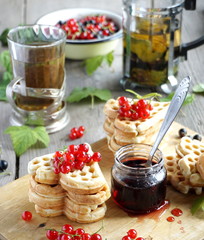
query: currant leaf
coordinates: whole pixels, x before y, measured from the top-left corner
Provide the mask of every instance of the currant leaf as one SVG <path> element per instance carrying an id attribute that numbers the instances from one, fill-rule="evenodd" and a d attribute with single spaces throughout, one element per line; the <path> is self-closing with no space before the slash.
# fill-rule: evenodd
<path id="1" fill-rule="evenodd" d="M 194 86 L 193 87 L 193 92 L 198 93 L 204 93 L 204 84 L 200 83 L 201 84 L 198 84 Z"/>
<path id="2" fill-rule="evenodd" d="M 200 209 L 204 210 L 203 208 L 204 206 L 204 196 L 202 196 L 196 199 L 195 200 L 192 205 L 191 208 L 191 212 L 193 216 L 199 209 Z"/>
<path id="3" fill-rule="evenodd" d="M 9 126 L 4 132 L 5 134 L 9 134 L 10 135 L 14 150 L 17 156 L 21 156 L 24 152 L 38 141 L 41 143 L 43 143 L 44 146 L 47 146 L 49 142 L 48 137 L 49 139 L 49 136 L 45 134 L 45 128 L 43 127 L 38 127 L 34 129 L 31 128 L 27 126 Z M 41 134 L 40 132 L 41 130 Z"/>

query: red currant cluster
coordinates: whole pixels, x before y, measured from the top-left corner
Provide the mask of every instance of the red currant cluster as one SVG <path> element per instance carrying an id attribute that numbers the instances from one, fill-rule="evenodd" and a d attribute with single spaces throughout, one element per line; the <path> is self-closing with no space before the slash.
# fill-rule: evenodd
<path id="1" fill-rule="evenodd" d="M 119 116 L 122 117 L 132 119 L 130 120 L 146 119 L 150 116 L 150 112 L 153 108 L 153 107 L 149 102 L 149 101 L 142 99 L 140 99 L 136 102 L 131 103 L 125 96 L 121 96 L 118 100 L 119 104 Z"/>
<path id="2" fill-rule="evenodd" d="M 83 126 L 78 127 L 80 128 L 73 127 L 70 132 L 69 137 L 71 140 L 76 140 L 74 139 L 80 138 L 84 135 L 85 127 Z"/>
<path id="3" fill-rule="evenodd" d="M 119 30 L 117 26 L 112 20 L 108 18 L 104 15 L 98 15 L 96 16 L 89 16 L 82 18 L 78 20 L 73 18 L 68 20 L 64 22 L 59 21 L 56 26 L 57 26 L 63 29 L 67 34 L 67 39 L 71 39 L 73 40 L 75 39 L 82 40 L 89 39 L 87 40 L 101 38 L 111 35 Z"/>
<path id="4" fill-rule="evenodd" d="M 78 170 L 82 170 L 84 166 L 86 163 L 95 162 L 99 162 L 102 158 L 101 154 L 99 152 L 95 152 L 92 154 L 88 153 L 90 152 L 89 145 L 84 143 L 85 144 L 73 145 L 69 145 L 65 151 L 56 151 L 53 160 L 54 172 L 57 174 L 61 173 L 66 174 L 70 172 L 71 171 Z"/>
<path id="5" fill-rule="evenodd" d="M 92 234 L 86 233 L 84 229 L 80 228 L 77 228 L 75 231 L 73 227 L 73 226 L 69 224 L 66 224 L 62 226 L 62 230 L 60 231 L 54 230 L 56 229 L 47 230 L 46 235 L 46 237 L 50 240 L 102 240 L 102 238 L 100 234 L 96 233 Z"/>

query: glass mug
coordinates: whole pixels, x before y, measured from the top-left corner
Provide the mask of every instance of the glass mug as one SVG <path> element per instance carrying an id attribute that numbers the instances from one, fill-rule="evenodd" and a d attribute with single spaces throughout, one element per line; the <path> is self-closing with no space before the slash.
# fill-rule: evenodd
<path id="1" fill-rule="evenodd" d="M 124 51 L 123 56 L 124 75 L 121 83 L 124 88 L 148 87 L 168 93 L 175 89 L 178 84 L 176 77 L 178 73 L 179 56 L 187 56 L 187 51 L 204 43 L 202 36 L 198 41 L 186 44 L 185 46 L 181 44 L 181 33 L 182 13 L 185 1 L 183 0 L 123 0 L 123 28 L 124 32 L 123 41 L 123 47 Z"/>
<path id="2" fill-rule="evenodd" d="M 30 26 L 19 26 L 9 31 L 8 36 L 8 43 L 11 56 L 14 79 L 7 87 L 7 97 L 13 108 L 11 119 L 11 123 L 14 125 L 20 125 L 24 124 L 33 125 L 43 125 L 47 128 L 48 132 L 54 132 L 59 130 L 65 126 L 69 121 L 69 117 L 66 109 L 66 105 L 63 99 L 65 92 L 65 72 L 64 68 L 65 56 L 65 45 L 66 37 L 64 31 L 56 27 L 39 25 L 34 25 Z"/>

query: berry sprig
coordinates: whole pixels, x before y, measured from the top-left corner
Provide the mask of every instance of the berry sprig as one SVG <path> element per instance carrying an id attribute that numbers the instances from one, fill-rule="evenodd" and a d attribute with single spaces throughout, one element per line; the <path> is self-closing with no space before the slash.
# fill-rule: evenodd
<path id="1" fill-rule="evenodd" d="M 52 240 L 102 240 L 102 238 L 100 234 L 99 235 L 97 230 L 97 232 L 92 234 L 86 233 L 84 229 L 82 228 L 78 228 L 74 230 L 74 228 L 73 226 L 69 224 L 66 224 L 62 226 L 61 230 L 49 229 L 47 230 L 46 235 L 47 239 Z"/>
<path id="2" fill-rule="evenodd" d="M 145 119 L 149 118 L 150 114 L 150 111 L 153 110 L 153 106 L 151 104 L 151 100 L 145 100 L 148 98 L 153 98 L 161 96 L 160 94 L 156 93 L 152 93 L 142 96 L 135 92 L 131 90 L 127 89 L 126 91 L 127 91 L 133 94 L 139 100 L 135 101 L 134 99 L 128 100 L 128 98 L 124 96 L 122 96 L 118 98 L 119 108 L 118 112 L 120 117 L 127 118 L 131 120 Z"/>
<path id="3" fill-rule="evenodd" d="M 58 27 L 62 28 L 67 34 L 67 39 L 70 39 L 75 40 L 73 39 L 82 40 L 87 40 L 103 38 L 111 35 L 118 31 L 118 27 L 112 20 L 108 18 L 104 15 L 98 15 L 96 16 L 89 16 L 79 19 L 72 18 L 67 20 L 68 21 L 64 22 L 59 21 L 56 25 Z"/>
<path id="4" fill-rule="evenodd" d="M 142 237 L 137 237 L 137 231 L 134 229 L 130 229 L 129 231 L 128 229 L 127 235 L 123 236 L 122 240 L 146 240 Z"/>
<path id="5" fill-rule="evenodd" d="M 69 134 L 69 138 L 72 140 L 74 140 L 80 138 L 84 135 L 85 127 L 83 126 L 78 127 L 80 128 L 74 127 L 72 128 Z"/>
<path id="6" fill-rule="evenodd" d="M 61 173 L 66 174 L 75 170 L 82 170 L 86 163 L 89 164 L 92 162 L 97 162 L 101 161 L 102 157 L 100 153 L 96 152 L 90 153 L 91 152 L 88 144 L 84 143 L 84 144 L 75 145 L 73 144 L 68 146 L 66 150 L 64 151 L 56 151 L 52 160 L 54 169 L 54 172 L 57 174 Z"/>

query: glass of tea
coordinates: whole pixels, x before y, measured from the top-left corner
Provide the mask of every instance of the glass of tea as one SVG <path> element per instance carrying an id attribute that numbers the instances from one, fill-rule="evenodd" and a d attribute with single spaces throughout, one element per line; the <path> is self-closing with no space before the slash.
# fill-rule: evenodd
<path id="1" fill-rule="evenodd" d="M 182 13 L 184 0 L 123 0 L 123 28 L 124 32 L 123 41 L 124 57 L 123 61 L 124 65 L 124 75 L 121 83 L 125 88 L 146 87 L 156 89 L 162 88 L 165 92 L 169 92 L 177 87 L 177 82 L 176 78 L 178 71 L 179 55 L 181 43 L 181 29 Z"/>
<path id="2" fill-rule="evenodd" d="M 64 65 L 65 61 L 65 50 L 66 36 L 63 30 L 53 26 L 35 25 L 31 26 L 20 26 L 10 30 L 8 34 L 8 43 L 11 56 L 14 79 L 7 87 L 7 97 L 13 108 L 11 119 L 11 123 L 14 125 L 20 125 L 24 124 L 33 125 L 45 125 L 49 133 L 62 129 L 69 121 L 69 116 L 66 110 L 66 105 L 63 99 L 65 92 L 65 82 L 66 82 Z"/>

